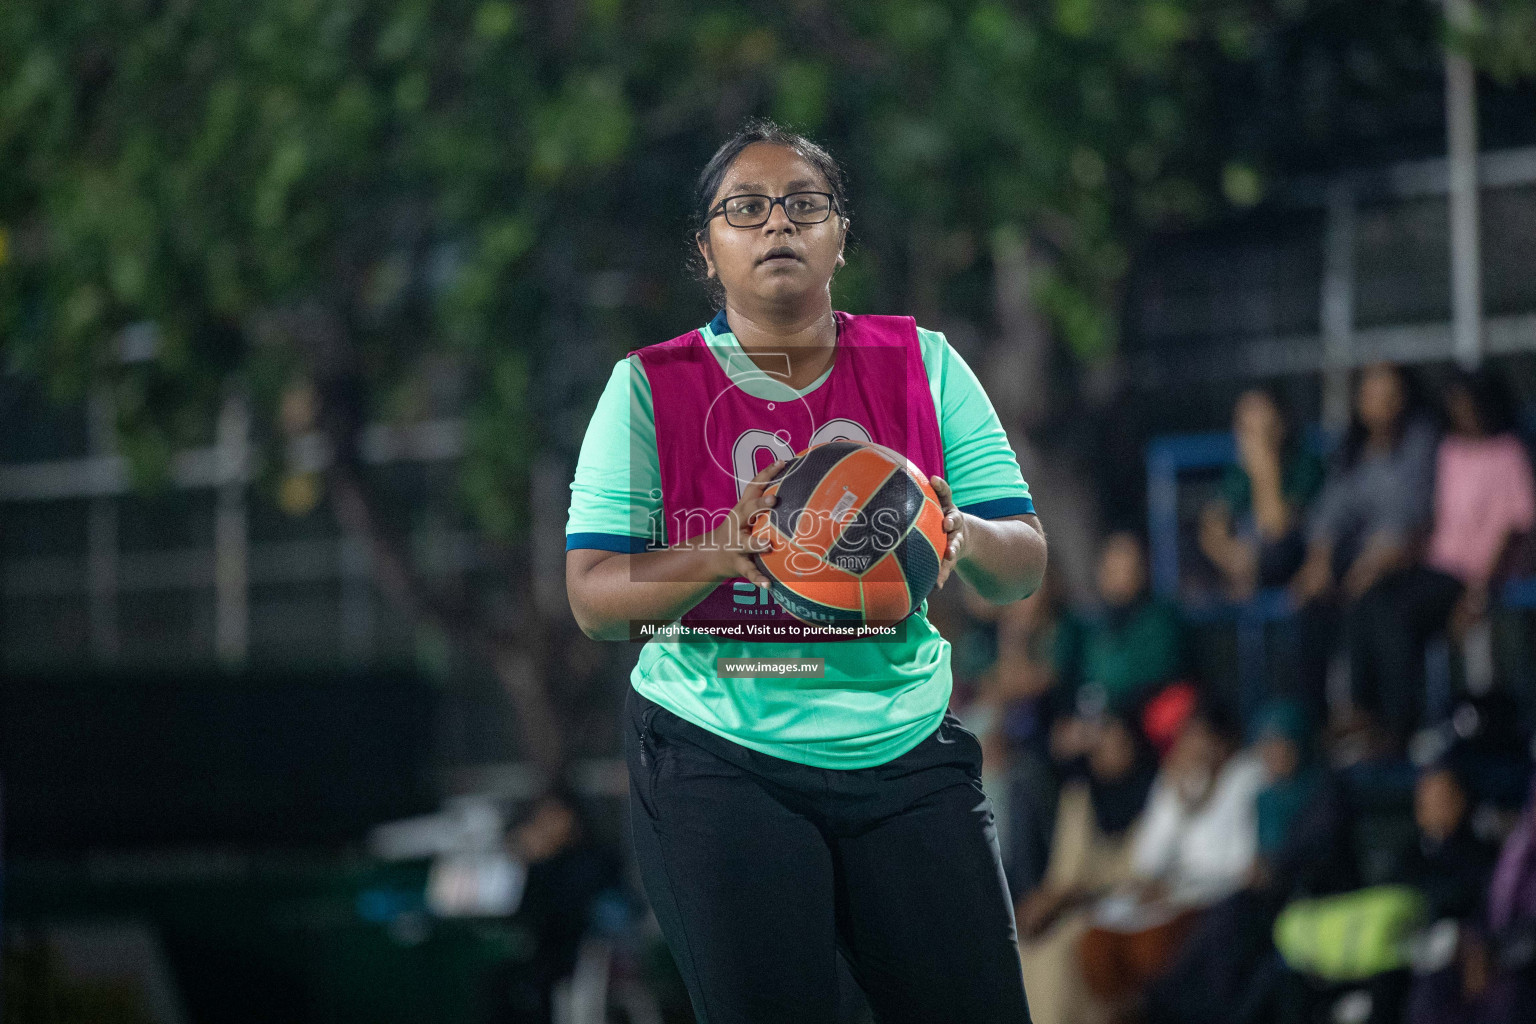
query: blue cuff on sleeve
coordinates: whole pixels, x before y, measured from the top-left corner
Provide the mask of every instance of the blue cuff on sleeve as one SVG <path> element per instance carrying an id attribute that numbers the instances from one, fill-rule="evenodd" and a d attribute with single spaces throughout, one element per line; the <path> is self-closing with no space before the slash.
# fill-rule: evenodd
<path id="1" fill-rule="evenodd" d="M 647 538 L 634 536 L 592 532 L 567 534 L 566 539 L 566 550 L 583 549 L 594 549 L 625 553 L 636 553 L 645 551 L 648 547 Z"/>
<path id="2" fill-rule="evenodd" d="M 1005 497 L 958 507 L 960 511 L 984 519 L 997 519 L 1015 515 L 1036 513 L 1031 497 Z"/>

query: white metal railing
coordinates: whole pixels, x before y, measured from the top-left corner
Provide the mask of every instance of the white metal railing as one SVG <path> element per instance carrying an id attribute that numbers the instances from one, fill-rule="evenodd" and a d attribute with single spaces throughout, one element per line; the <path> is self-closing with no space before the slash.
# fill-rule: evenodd
<path id="1" fill-rule="evenodd" d="M 121 657 L 118 610 L 123 597 L 157 591 L 212 591 L 212 635 L 207 646 L 221 663 L 238 666 L 250 653 L 251 587 L 272 584 L 341 581 L 341 647 L 349 656 L 366 659 L 372 648 L 374 620 L 369 550 L 361 538 L 350 536 L 252 544 L 248 492 L 255 470 L 249 441 L 250 419 L 243 398 L 232 394 L 221 407 L 215 444 L 176 453 L 169 468 L 170 483 L 174 491 L 213 490 L 212 545 L 145 551 L 121 550 L 119 502 L 132 490 L 128 461 L 115 451 L 110 401 L 98 393 L 88 405 L 88 453 L 80 458 L 0 465 L 0 502 L 17 504 L 85 500 L 85 538 L 79 555 L 12 556 L 0 568 L 0 596 L 8 603 L 44 598 L 82 597 L 86 600 L 91 660 L 111 665 Z M 360 441 L 360 456 L 369 465 L 453 461 L 463 453 L 464 421 L 446 418 L 405 426 L 369 424 Z M 430 575 L 466 572 L 475 564 L 474 537 L 463 531 L 450 531 L 422 545 L 421 569 Z M 322 436 L 313 433 L 290 442 L 288 462 L 304 472 L 322 472 L 332 455 Z M 36 661 L 46 641 L 32 637 L 25 661 Z M 77 637 L 69 654 L 58 658 L 61 663 L 78 661 Z M 192 651 L 166 650 L 166 660 L 188 657 Z"/>

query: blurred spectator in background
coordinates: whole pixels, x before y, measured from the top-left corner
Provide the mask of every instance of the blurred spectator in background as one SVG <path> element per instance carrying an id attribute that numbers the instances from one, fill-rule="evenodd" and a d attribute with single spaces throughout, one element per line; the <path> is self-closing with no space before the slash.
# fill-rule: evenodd
<path id="1" fill-rule="evenodd" d="M 1536 996 L 1536 786 L 1533 786 L 1522 816 L 1506 842 L 1495 866 L 1482 919 L 1461 930 L 1455 959 L 1444 968 L 1416 981 L 1409 1003 L 1408 1024 L 1517 1024 L 1530 1019 Z"/>
<path id="2" fill-rule="evenodd" d="M 1034 1024 L 1089 1024 L 1104 1019 L 1106 1009 L 1088 997 L 1076 947 L 1089 922 L 1091 903 L 1131 880 L 1132 830 L 1142 813 L 1157 770 L 1156 755 L 1132 718 L 1110 713 L 1084 723 L 1084 753 L 1064 766 L 1065 779 L 1059 796 L 1048 868 L 1043 882 L 1019 901 L 1016 911 L 1026 985 Z"/>
<path id="3" fill-rule="evenodd" d="M 1092 923 L 1081 939 L 1080 956 L 1088 989 L 1112 1009 L 1111 1020 L 1135 1018 L 1146 986 L 1168 970 L 1202 911 L 1242 887 L 1253 870 L 1258 841 L 1256 798 L 1265 781 L 1264 768 L 1256 757 L 1240 752 L 1236 725 L 1222 706 L 1205 697 L 1191 710 L 1151 789 L 1145 814 L 1132 845 L 1131 884 L 1096 904 Z"/>
<path id="4" fill-rule="evenodd" d="M 1238 461 L 1224 475 L 1220 495 L 1201 510 L 1199 547 L 1221 574 L 1228 593 L 1236 600 L 1247 600 L 1258 587 L 1281 586 L 1290 580 L 1303 561 L 1306 550 L 1302 528 L 1303 514 L 1322 488 L 1325 470 L 1321 459 L 1303 445 L 1272 392 L 1256 388 L 1244 392 L 1234 405 L 1233 426 Z"/>
<path id="5" fill-rule="evenodd" d="M 1414 790 L 1414 815 L 1419 840 L 1403 870 L 1402 880 L 1420 890 L 1425 895 L 1430 921 L 1468 919 L 1482 906 L 1497 855 L 1497 848 L 1474 834 L 1468 783 L 1456 758 L 1448 756 L 1422 770 Z"/>
<path id="6" fill-rule="evenodd" d="M 1148 568 L 1144 544 L 1134 533 L 1120 532 L 1107 537 L 1101 549 L 1097 571 L 1097 587 L 1101 605 L 1081 618 L 1081 625 L 1063 632 L 1056 655 L 1062 698 L 1074 714 L 1092 715 L 1104 708 L 1123 710 L 1137 706 L 1161 685 L 1178 677 L 1185 667 L 1184 636 L 1177 606 L 1154 596 L 1148 590 Z"/>
<path id="7" fill-rule="evenodd" d="M 1435 521 L 1423 572 L 1456 581 L 1463 589 L 1454 621 L 1459 634 L 1485 614 L 1491 585 L 1508 564 L 1513 546 L 1536 527 L 1536 491 L 1528 453 L 1518 434 L 1514 402 L 1502 380 L 1490 371 L 1457 374 L 1445 394 L 1445 413 L 1452 432 L 1439 445 L 1435 497 Z"/>
<path id="8" fill-rule="evenodd" d="M 1348 800 L 1340 780 L 1328 768 L 1322 751 L 1315 740 L 1314 723 L 1298 701 L 1283 699 L 1270 702 L 1257 715 L 1254 731 L 1256 754 L 1264 767 L 1266 781 L 1256 800 L 1258 858 L 1249 888 L 1288 900 L 1304 895 L 1319 895 L 1347 890 L 1357 884 L 1355 851 L 1351 841 Z"/>
<path id="9" fill-rule="evenodd" d="M 1500 378 L 1488 370 L 1458 374 L 1445 391 L 1445 413 L 1452 432 L 1439 445 L 1437 466 L 1434 527 L 1423 573 L 1460 584 L 1460 596 L 1449 623 L 1459 637 L 1486 614 L 1492 584 L 1509 571 L 1514 548 L 1536 528 L 1536 492 L 1528 451 L 1518 435 L 1514 401 Z"/>
<path id="10" fill-rule="evenodd" d="M 1059 605 L 1056 577 L 1049 572 L 1041 588 L 1027 599 L 996 609 L 996 659 L 981 677 L 976 696 L 961 716 L 982 740 L 986 790 L 993 800 L 1005 870 L 1012 893 L 1021 894 L 1036 888 L 1046 872 L 1059 779 L 1049 753 L 1049 737 L 1055 710 L 1053 698 L 1057 678 L 1055 648 L 1071 627 L 1065 624 L 1066 611 Z"/>
<path id="11" fill-rule="evenodd" d="M 930 620 L 951 643 L 952 708 L 973 732 L 982 735 L 974 719 L 985 705 L 987 678 L 998 657 L 999 617 L 1009 606 L 992 605 L 969 588 L 962 588 L 955 595 L 939 590 L 930 596 Z"/>
<path id="12" fill-rule="evenodd" d="M 629 904 L 622 888 L 622 864 L 618 852 L 596 838 L 580 800 L 568 789 L 555 787 L 534 802 L 518 825 L 509 830 L 506 842 L 509 853 L 528 867 L 521 903 L 509 922 L 518 941 L 514 955 L 492 978 L 490 1024 L 547 1024 L 552 1020 L 553 994 L 558 983 L 572 975 L 584 937 L 613 927 L 602 918 L 624 914 Z"/>
<path id="13" fill-rule="evenodd" d="M 1282 700 L 1268 703 L 1255 718 L 1254 752 L 1263 766 L 1265 782 L 1256 799 L 1257 857 L 1245 887 L 1212 907 L 1202 919 L 1170 970 L 1148 989 L 1147 1017 L 1151 1024 L 1252 1024 L 1268 1018 L 1283 969 L 1271 939 L 1276 918 L 1286 903 L 1295 898 L 1342 892 L 1358 884 L 1346 796 L 1338 780 L 1328 770 L 1314 741 L 1312 724 L 1298 701 Z"/>
<path id="14" fill-rule="evenodd" d="M 1335 602 L 1344 613 L 1351 649 L 1352 701 L 1356 710 L 1367 712 L 1377 724 L 1387 727 L 1400 744 L 1417 725 L 1422 707 L 1422 655 L 1417 673 L 1408 676 L 1383 674 L 1368 624 L 1355 614 L 1361 598 L 1386 577 L 1410 567 L 1429 525 L 1437 431 L 1430 419 L 1419 412 L 1410 379 L 1401 367 L 1380 362 L 1363 370 L 1357 385 L 1351 425 L 1309 522 L 1307 557 L 1290 585 L 1297 605 L 1310 607 L 1303 621 L 1303 691 L 1313 712 L 1324 708 L 1326 665 L 1331 644 L 1322 602 Z"/>

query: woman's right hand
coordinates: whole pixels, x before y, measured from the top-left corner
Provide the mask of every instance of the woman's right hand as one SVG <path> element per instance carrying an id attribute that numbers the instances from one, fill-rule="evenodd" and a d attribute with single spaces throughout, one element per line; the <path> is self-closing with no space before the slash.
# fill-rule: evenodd
<path id="1" fill-rule="evenodd" d="M 1042 886 L 1026 896 L 1017 906 L 1015 912 L 1018 933 L 1022 939 L 1031 940 L 1041 935 L 1054 923 L 1070 902 L 1071 893 L 1065 891 Z"/>
<path id="2" fill-rule="evenodd" d="M 1282 473 L 1280 450 L 1265 437 L 1239 433 L 1237 439 L 1238 461 L 1254 486 L 1280 486 Z"/>
<path id="3" fill-rule="evenodd" d="M 1082 718 L 1075 715 L 1059 719 L 1052 726 L 1049 737 L 1049 751 L 1052 758 L 1058 762 L 1064 763 L 1072 761 L 1087 754 L 1094 738 L 1092 726 Z"/>
<path id="4" fill-rule="evenodd" d="M 1452 635 L 1457 641 L 1463 641 L 1471 630 L 1486 616 L 1490 604 L 1489 585 L 1481 580 L 1468 583 L 1461 597 L 1453 608 L 1449 621 Z"/>
<path id="5" fill-rule="evenodd" d="M 1199 518 L 1198 540 L 1201 551 L 1221 573 L 1230 593 L 1239 601 L 1246 601 L 1257 587 L 1258 553 L 1255 546 L 1245 542 L 1234 535 L 1230 513 L 1223 503 L 1211 502 L 1202 507 Z"/>
<path id="6" fill-rule="evenodd" d="M 1322 597 L 1332 590 L 1335 583 L 1331 565 L 1331 554 L 1327 549 L 1314 547 L 1309 553 L 1305 561 L 1291 581 L 1290 590 L 1293 602 L 1298 607 L 1304 606 Z"/>
<path id="7" fill-rule="evenodd" d="M 765 467 L 746 486 L 740 499 L 724 520 L 704 538 L 706 547 L 713 556 L 712 564 L 717 581 L 741 577 L 766 590 L 770 582 L 757 566 L 753 555 L 769 550 L 769 545 L 765 539 L 752 536 L 752 525 L 757 516 L 777 503 L 777 495 L 764 495 L 764 491 L 786 463 L 782 459 Z"/>
<path id="8" fill-rule="evenodd" d="M 1223 562 L 1225 553 L 1233 538 L 1230 517 L 1224 505 L 1213 501 L 1202 506 L 1199 513 L 1198 541 L 1201 551 L 1215 563 Z"/>

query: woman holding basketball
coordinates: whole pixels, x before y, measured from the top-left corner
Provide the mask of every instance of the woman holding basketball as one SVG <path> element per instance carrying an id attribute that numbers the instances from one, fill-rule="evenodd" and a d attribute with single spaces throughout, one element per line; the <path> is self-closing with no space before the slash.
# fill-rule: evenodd
<path id="1" fill-rule="evenodd" d="M 1046 546 L 1028 490 L 996 415 L 973 374 L 943 338 L 902 318 L 834 313 L 828 284 L 842 262 L 848 222 L 840 170 L 820 147 L 768 124 L 754 122 L 720 148 L 701 175 L 696 243 L 722 309 L 709 325 L 619 362 L 588 428 L 576 472 L 567 538 L 567 586 L 575 618 L 593 638 L 626 638 L 643 622 L 698 626 L 685 636 L 655 637 L 642 648 L 627 701 L 626 753 L 630 771 L 633 838 L 645 888 L 703 1024 L 833 1024 L 838 1004 L 836 957 L 843 955 L 882 1023 L 1025 1024 L 1028 1020 L 1010 898 L 1004 881 L 990 805 L 980 789 L 981 746 L 947 711 L 951 687 L 948 644 L 926 620 L 924 602 L 891 637 L 809 642 L 771 632 L 786 621 L 752 556 L 765 548 L 748 524 L 776 500 L 764 491 L 793 454 L 829 440 L 873 441 L 906 457 L 927 475 L 943 508 L 947 546 L 937 570 L 940 586 L 953 570 L 995 604 L 1020 599 L 1036 589 L 1045 570 Z M 821 658 L 820 676 L 721 677 L 718 658 Z M 724 638 L 706 627 L 746 624 L 772 640 Z"/>

